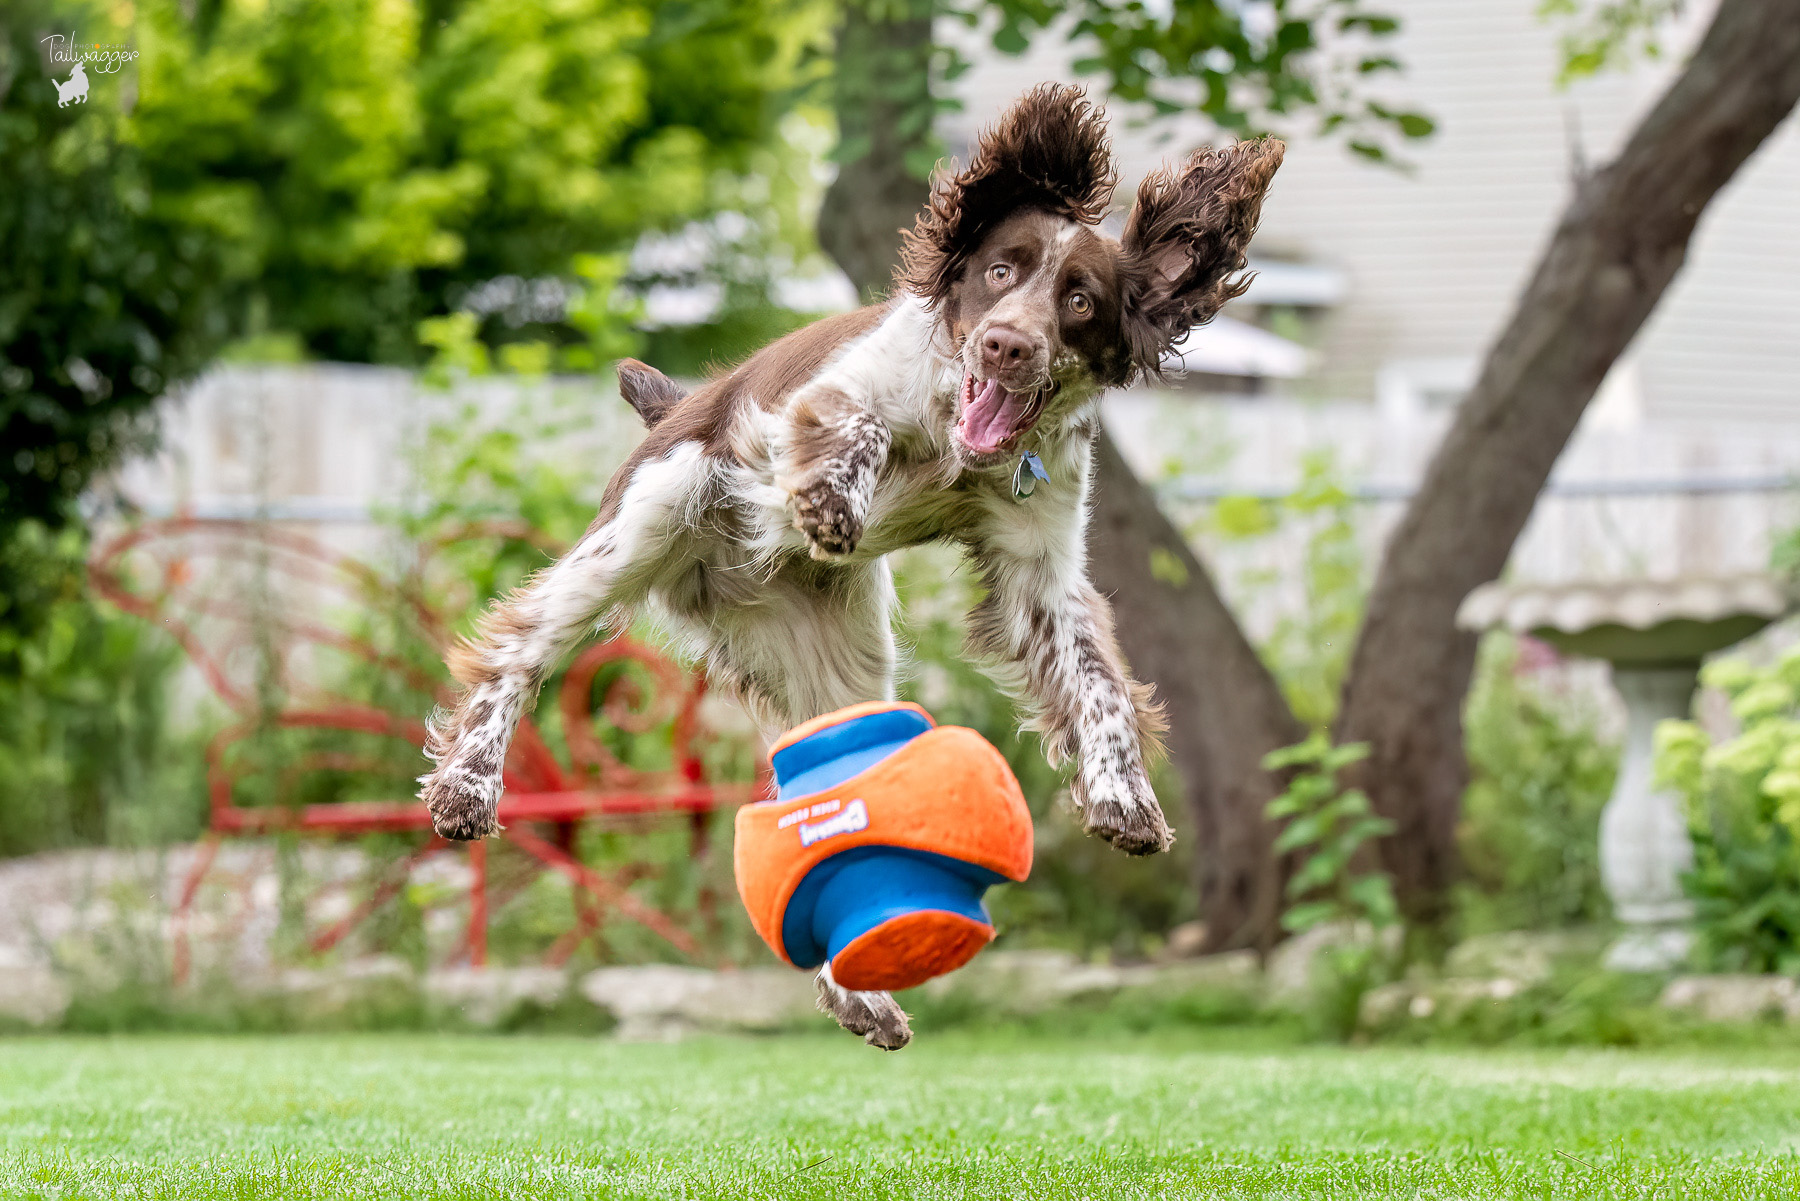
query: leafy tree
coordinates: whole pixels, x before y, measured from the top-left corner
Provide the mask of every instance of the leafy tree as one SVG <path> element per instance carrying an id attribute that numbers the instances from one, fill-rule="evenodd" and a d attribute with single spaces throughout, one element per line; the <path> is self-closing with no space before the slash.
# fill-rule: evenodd
<path id="1" fill-rule="evenodd" d="M 1458 802 L 1469 775 L 1462 737 L 1462 705 L 1475 665 L 1476 637 L 1455 627 L 1455 611 L 1470 590 L 1499 576 L 1551 470 L 1603 378 L 1640 329 L 1683 264 L 1694 230 L 1710 202 L 1800 102 L 1800 7 L 1787 0 L 1723 0 L 1689 61 L 1610 162 L 1584 176 L 1458 410 L 1385 552 L 1352 660 L 1335 734 L 1342 741 L 1369 741 L 1373 751 L 1357 778 L 1399 830 L 1383 847 L 1384 860 L 1415 917 L 1437 919 L 1456 870 L 1454 839 Z"/>
<path id="2" fill-rule="evenodd" d="M 149 173 L 141 150 L 132 144 L 113 91 L 123 74 L 91 73 L 91 100 L 60 107 L 52 80 L 66 77 L 68 68 L 49 68 L 41 41 L 45 30 L 79 27 L 97 40 L 124 40 L 96 6 L 21 0 L 0 17 L 0 283 L 0 545 L 10 541 L 19 522 L 31 517 L 60 525 L 69 515 L 71 502 L 97 471 L 145 438 L 150 407 L 170 383 L 196 368 L 226 334 L 220 249 L 195 230 L 173 228 L 153 218 Z M 17 621 L 16 606 L 0 621 Z"/>
<path id="3" fill-rule="evenodd" d="M 185 0 L 145 0 L 137 24 L 144 48 L 133 130 L 145 154 L 159 216 L 229 248 L 248 332 L 289 335 L 310 355 L 352 361 L 416 361 L 418 321 L 453 309 L 472 287 L 497 276 L 566 277 L 577 254 L 627 249 L 641 233 L 706 213 L 726 199 L 720 181 L 744 172 L 768 142 L 805 32 L 793 6 L 737 0 L 660 4 L 628 0 L 299 0 L 218 0 L 199 9 Z M 493 326 L 544 319 L 516 303 Z"/>
<path id="4" fill-rule="evenodd" d="M 478 283 L 507 275 L 530 300 L 529 280 L 545 281 L 549 303 L 490 306 L 484 336 L 505 341 L 511 325 L 543 322 L 583 288 L 556 282 L 576 272 L 580 256 L 621 251 L 643 234 L 744 200 L 733 183 L 745 174 L 777 175 L 789 164 L 772 133 L 787 106 L 817 6 L 758 0 L 149 0 L 123 7 L 90 0 L 17 0 L 0 21 L 0 340 L 0 531 L 26 515 L 60 522 L 96 472 L 150 438 L 154 400 L 234 337 L 289 353 L 358 361 L 417 361 L 419 321 L 452 311 Z M 140 56 L 117 73 L 90 72 L 90 99 L 59 108 L 53 82 L 69 72 L 44 57 L 45 31 L 74 29 L 79 39 L 134 45 Z M 573 342 L 590 339 L 577 321 L 555 331 Z"/>

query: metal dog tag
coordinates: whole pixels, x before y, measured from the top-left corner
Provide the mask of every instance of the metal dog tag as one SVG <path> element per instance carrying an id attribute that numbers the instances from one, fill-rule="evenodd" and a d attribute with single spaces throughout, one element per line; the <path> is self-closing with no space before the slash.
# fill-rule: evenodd
<path id="1" fill-rule="evenodd" d="M 1013 484 L 1015 499 L 1025 499 L 1032 495 L 1039 480 L 1047 482 L 1049 478 L 1040 458 L 1035 453 L 1023 453 L 1015 470 Z"/>

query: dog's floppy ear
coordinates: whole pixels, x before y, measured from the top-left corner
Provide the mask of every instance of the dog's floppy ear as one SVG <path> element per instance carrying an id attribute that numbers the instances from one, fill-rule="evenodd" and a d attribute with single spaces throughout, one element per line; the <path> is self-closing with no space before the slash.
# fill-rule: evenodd
<path id="1" fill-rule="evenodd" d="M 1091 224 L 1101 219 L 1117 181 L 1102 112 L 1090 105 L 1083 90 L 1071 85 L 1042 84 L 1025 94 L 993 127 L 982 134 L 967 169 L 938 180 L 914 228 L 906 237 L 896 283 L 935 306 L 947 297 L 966 260 L 989 230 L 1016 210 L 1035 207 Z"/>
<path id="2" fill-rule="evenodd" d="M 648 428 L 654 428 L 685 395 L 680 386 L 658 370 L 636 359 L 627 358 L 619 361 L 616 367 L 621 395 L 638 413 Z"/>
<path id="3" fill-rule="evenodd" d="M 1250 278 L 1232 278 L 1245 266 L 1245 251 L 1259 223 L 1263 200 L 1286 149 L 1281 141 L 1265 138 L 1224 148 L 1196 150 L 1178 172 L 1158 170 L 1143 181 L 1120 242 L 1123 253 L 1123 327 L 1134 361 L 1145 373 L 1154 374 L 1164 352 L 1247 288 Z"/>

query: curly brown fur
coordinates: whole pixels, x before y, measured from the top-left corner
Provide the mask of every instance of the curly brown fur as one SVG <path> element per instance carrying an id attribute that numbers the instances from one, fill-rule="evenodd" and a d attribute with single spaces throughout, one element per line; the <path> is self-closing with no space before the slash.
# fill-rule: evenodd
<path id="1" fill-rule="evenodd" d="M 967 169 L 939 181 L 903 247 L 897 286 L 937 304 L 947 297 L 967 259 L 990 228 L 1023 209 L 1036 208 L 1087 224 L 1097 223 L 1104 214 L 1117 180 L 1102 110 L 1096 109 L 1077 86 L 1043 83 L 1029 92 L 991 129 L 982 134 Z"/>
<path id="2" fill-rule="evenodd" d="M 1133 347 L 1133 357 L 1151 373 L 1164 352 L 1247 288 L 1251 277 L 1235 275 L 1244 268 L 1246 249 L 1259 223 L 1264 195 L 1284 155 L 1284 144 L 1266 137 L 1220 149 L 1202 149 L 1193 153 L 1179 171 L 1157 170 L 1144 180 L 1121 239 L 1126 269 L 1123 282 L 1124 334 Z"/>

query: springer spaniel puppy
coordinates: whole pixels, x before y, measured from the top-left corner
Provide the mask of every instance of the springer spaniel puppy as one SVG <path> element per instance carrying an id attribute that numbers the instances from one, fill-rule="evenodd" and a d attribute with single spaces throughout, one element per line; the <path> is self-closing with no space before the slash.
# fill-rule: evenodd
<path id="1" fill-rule="evenodd" d="M 619 630 L 646 606 L 682 638 L 712 679 L 728 684 L 774 731 L 858 701 L 893 697 L 895 663 L 889 552 L 939 538 L 960 544 L 986 588 L 971 618 L 970 643 L 1029 708 L 1052 762 L 1074 759 L 1072 797 L 1086 828 L 1130 855 L 1163 851 L 1173 839 L 1145 772 L 1162 726 L 1159 710 L 1121 663 L 1108 606 L 1086 576 L 1084 543 L 1091 456 L 1103 390 L 1155 370 L 1169 348 L 1247 286 L 1237 275 L 1284 147 L 1272 139 L 1195 152 L 1179 169 L 1149 176 L 1118 241 L 1096 230 L 1117 181 L 1102 115 L 1074 87 L 1040 85 L 981 138 L 968 168 L 939 182 L 910 235 L 892 299 L 794 332 L 688 395 L 651 368 L 629 360 L 620 365 L 621 390 L 651 425 L 648 436 L 609 482 L 598 516 L 576 547 L 485 614 L 476 636 L 450 653 L 450 670 L 467 689 L 453 712 L 434 721 L 421 795 L 441 836 L 475 840 L 495 831 L 503 762 L 517 721 L 566 652 L 600 626 Z M 873 1045 L 895 1050 L 911 1038 L 905 1015 L 888 994 L 841 990 L 823 972 L 820 1005 Z"/>

